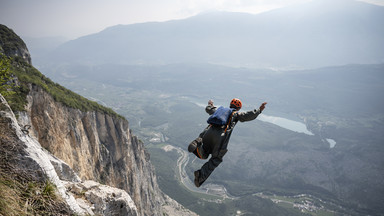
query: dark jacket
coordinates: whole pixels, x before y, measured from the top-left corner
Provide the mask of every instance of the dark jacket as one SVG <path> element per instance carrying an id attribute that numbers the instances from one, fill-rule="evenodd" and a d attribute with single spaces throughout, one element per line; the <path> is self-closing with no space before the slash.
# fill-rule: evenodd
<path id="1" fill-rule="evenodd" d="M 261 113 L 260 109 L 254 109 L 254 110 L 243 112 L 236 111 L 233 113 L 231 121 L 225 133 L 223 134 L 225 128 L 218 128 L 212 127 L 214 126 L 209 127 L 207 132 L 203 138 L 203 140 L 205 139 L 206 141 L 202 143 L 210 144 L 211 149 L 207 149 L 209 153 L 211 153 L 214 155 L 220 151 L 221 150 L 226 150 L 232 132 L 238 121 L 243 122 L 250 121 L 256 119 L 259 114 Z M 217 107 L 210 105 L 208 105 L 205 109 L 208 114 L 211 115 L 216 111 Z M 218 138 L 219 134 L 221 135 L 221 139 L 219 141 Z M 209 143 L 211 142 L 216 142 L 214 143 Z"/>

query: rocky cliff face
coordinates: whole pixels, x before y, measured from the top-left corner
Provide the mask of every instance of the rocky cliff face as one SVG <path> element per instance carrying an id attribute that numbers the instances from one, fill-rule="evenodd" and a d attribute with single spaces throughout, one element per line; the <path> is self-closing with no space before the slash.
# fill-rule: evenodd
<path id="1" fill-rule="evenodd" d="M 132 197 L 139 211 L 144 215 L 156 215 L 161 213 L 160 204 L 164 202 L 162 195 L 158 187 L 152 166 L 149 160 L 149 155 L 146 151 L 143 144 L 136 137 L 132 135 L 128 127 L 128 122 L 124 119 L 117 117 L 113 117 L 95 111 L 89 112 L 83 112 L 79 110 L 66 107 L 61 104 L 56 102 L 51 96 L 39 87 L 34 85 L 30 85 L 30 92 L 27 98 L 28 102 L 27 111 L 19 114 L 19 121 L 20 125 L 30 125 L 30 135 L 34 137 L 39 141 L 41 145 L 54 155 L 64 161 L 77 172 L 82 180 L 95 180 L 108 185 L 120 188 L 128 192 Z"/>
<path id="2" fill-rule="evenodd" d="M 37 169 L 41 170 L 45 177 L 52 181 L 56 184 L 62 197 L 76 214 L 123 215 L 195 215 L 161 192 L 156 181 L 153 167 L 150 162 L 150 156 L 143 144 L 138 138 L 132 135 L 128 125 L 128 121 L 116 115 L 107 114 L 102 111 L 83 111 L 69 107 L 55 100 L 42 86 L 47 90 L 46 79 L 38 81 L 41 86 L 24 80 L 23 86 L 27 85 L 28 93 L 26 97 L 27 103 L 25 110 L 17 113 L 18 118 L 16 123 L 15 117 L 8 105 L 4 116 L 14 116 L 8 118 L 13 122 L 11 127 L 5 126 L 0 128 L 0 139 L 11 130 L 17 131 L 15 140 L 21 140 L 25 143 L 30 143 L 33 148 L 39 150 L 34 153 L 34 163 L 38 163 Z M 29 53 L 23 41 L 7 27 L 0 25 L 0 52 L 10 57 L 19 57 L 30 66 L 31 61 Z M 21 64 L 15 63 L 19 69 L 23 70 L 23 76 L 28 76 L 28 70 Z M 19 164 L 24 165 L 25 160 L 22 153 Z M 15 77 L 15 83 L 21 83 Z M 2 104 L 6 104 L 1 95 Z M 39 74 L 37 79 L 45 76 Z M 76 203 L 74 197 L 78 198 Z"/>
<path id="3" fill-rule="evenodd" d="M 20 57 L 25 61 L 31 64 L 31 56 L 24 41 L 18 36 L 10 29 L 5 26 L 0 24 L 0 53 L 3 53 L 8 56 L 19 57 Z"/>
<path id="4" fill-rule="evenodd" d="M 2 174 L 6 174 L 10 172 L 14 172 L 14 176 L 19 176 L 13 181 L 17 181 L 22 178 L 21 184 L 29 184 L 28 188 L 40 182 L 52 182 L 56 187 L 59 195 L 63 201 L 58 200 L 51 206 L 60 206 L 49 209 L 45 203 L 40 208 L 47 208 L 51 215 L 69 215 L 74 213 L 81 215 L 138 215 L 137 209 L 131 198 L 126 191 L 104 185 L 91 181 L 82 182 L 76 174 L 66 163 L 55 157 L 41 147 L 41 145 L 23 129 L 19 125 L 14 114 L 8 105 L 5 99 L 0 95 L 0 156 L 1 156 L 0 165 Z M 1 196 L 2 200 L 1 207 L 8 206 L 10 202 L 15 202 L 8 196 Z M 35 211 L 27 207 L 24 207 L 23 213 L 28 214 L 29 211 L 33 212 Z M 33 195 L 28 195 L 26 206 L 31 202 Z M 74 188 L 80 188 L 78 193 Z M 0 214 L 5 213 L 2 208 Z M 44 212 L 36 212 L 34 214 L 39 214 Z M 14 213 L 9 213 L 9 215 L 14 215 Z M 8 169 L 12 166 L 12 170 Z"/>

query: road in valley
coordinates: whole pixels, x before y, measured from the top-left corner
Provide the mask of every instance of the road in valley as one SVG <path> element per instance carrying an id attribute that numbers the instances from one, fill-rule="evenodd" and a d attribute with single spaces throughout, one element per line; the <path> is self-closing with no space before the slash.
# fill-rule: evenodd
<path id="1" fill-rule="evenodd" d="M 168 145 L 162 148 L 166 151 L 170 151 L 174 150 L 177 151 L 180 156 L 179 157 L 177 161 L 177 174 L 176 172 L 177 177 L 186 188 L 191 191 L 198 193 L 214 195 L 218 196 L 222 198 L 227 198 L 234 199 L 235 197 L 229 195 L 229 194 L 224 186 L 215 184 L 206 184 L 199 188 L 197 188 L 187 174 L 185 170 L 185 168 L 189 162 L 189 152 L 186 151 L 178 147 L 170 146 L 172 145 Z"/>

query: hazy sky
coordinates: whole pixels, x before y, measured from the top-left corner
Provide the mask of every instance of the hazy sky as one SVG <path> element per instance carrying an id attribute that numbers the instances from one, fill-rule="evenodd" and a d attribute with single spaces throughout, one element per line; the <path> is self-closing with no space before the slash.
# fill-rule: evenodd
<path id="1" fill-rule="evenodd" d="M 6 25 L 22 37 L 34 37 L 63 36 L 69 39 L 72 39 L 89 34 L 99 32 L 107 27 L 119 24 L 128 24 L 152 21 L 162 21 L 185 18 L 203 12 L 212 10 L 235 11 L 257 13 L 294 4 L 307 2 L 312 0 L 0 0 L 0 23 Z M 384 5 L 384 0 L 362 0 L 375 4 Z"/>

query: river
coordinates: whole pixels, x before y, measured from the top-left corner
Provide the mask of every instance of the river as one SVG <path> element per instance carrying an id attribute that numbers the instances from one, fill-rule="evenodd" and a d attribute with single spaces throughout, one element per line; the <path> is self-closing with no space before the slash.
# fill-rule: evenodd
<path id="1" fill-rule="evenodd" d="M 163 147 L 164 152 L 165 151 L 172 151 L 174 150 L 178 152 L 180 156 L 179 157 L 177 161 L 177 174 L 178 178 L 183 185 L 189 190 L 197 193 L 208 194 L 223 198 L 235 199 L 236 197 L 230 195 L 224 186 L 215 184 L 206 184 L 199 188 L 197 188 L 187 174 L 185 170 L 186 165 L 189 163 L 189 153 L 186 151 L 178 147 L 175 147 L 171 145 L 167 145 Z"/>

